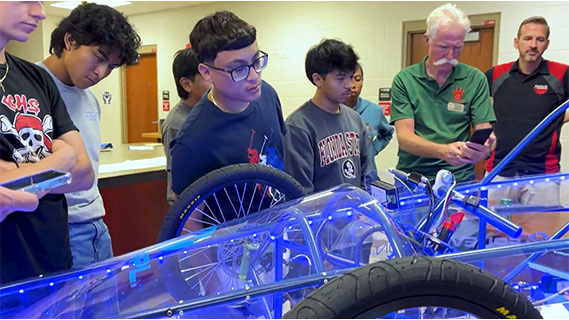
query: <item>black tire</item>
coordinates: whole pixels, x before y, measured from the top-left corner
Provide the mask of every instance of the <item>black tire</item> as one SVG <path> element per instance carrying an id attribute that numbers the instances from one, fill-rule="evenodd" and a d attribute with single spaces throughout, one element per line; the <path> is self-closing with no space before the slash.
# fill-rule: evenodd
<path id="1" fill-rule="evenodd" d="M 436 306 L 460 310 L 482 318 L 542 318 L 542 316 L 524 296 L 514 290 L 507 283 L 485 271 L 474 266 L 452 260 L 427 257 L 410 257 L 380 262 L 356 269 L 336 279 L 321 287 L 283 316 L 288 319 L 307 318 L 381 318 L 395 311 L 426 306 Z"/>
<path id="2" fill-rule="evenodd" d="M 181 235 L 181 232 L 190 215 L 198 206 L 209 198 L 214 193 L 226 187 L 238 184 L 243 184 L 247 183 L 258 184 L 276 189 L 285 196 L 284 201 L 292 200 L 304 196 L 304 189 L 294 178 L 282 171 L 268 166 L 253 164 L 236 164 L 217 169 L 201 177 L 185 189 L 182 193 L 180 197 L 172 206 L 166 214 L 162 224 L 159 236 L 159 242 L 174 238 Z"/>

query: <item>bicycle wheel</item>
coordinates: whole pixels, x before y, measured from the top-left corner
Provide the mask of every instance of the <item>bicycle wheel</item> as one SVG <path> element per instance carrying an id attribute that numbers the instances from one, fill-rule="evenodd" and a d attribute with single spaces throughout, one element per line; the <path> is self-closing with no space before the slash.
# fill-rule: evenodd
<path id="1" fill-rule="evenodd" d="M 212 171 L 194 182 L 183 191 L 179 198 L 166 213 L 159 236 L 159 241 L 164 241 L 181 235 L 188 232 L 188 222 L 195 222 L 200 223 L 205 227 L 219 224 L 254 213 L 277 204 L 303 196 L 303 187 L 293 178 L 284 172 L 267 166 L 252 164 L 238 164 L 228 166 Z M 189 216 L 197 211 L 202 218 L 194 218 Z"/>
<path id="2" fill-rule="evenodd" d="M 470 265 L 456 261 L 426 257 L 410 257 L 380 262 L 356 269 L 330 282 L 316 291 L 286 314 L 283 318 L 407 318 L 411 317 L 434 318 L 474 316 L 480 318 L 542 318 L 540 314 L 524 296 L 514 290 L 506 283 L 487 272 Z"/>
<path id="3" fill-rule="evenodd" d="M 280 170 L 265 166 L 252 164 L 237 164 L 215 170 L 202 177 L 186 188 L 179 198 L 166 214 L 159 237 L 159 241 L 165 241 L 191 231 L 187 225 L 198 222 L 205 228 L 249 215 L 284 202 L 298 198 L 303 196 L 303 188 L 296 180 Z M 182 254 L 165 257 L 161 271 L 162 277 L 168 290 L 176 300 L 187 300 L 202 296 L 207 296 L 240 289 L 260 283 L 270 282 L 274 275 L 272 247 L 264 244 L 271 241 L 269 230 L 254 235 L 212 245 L 207 248 L 195 249 L 190 247 Z M 269 214 L 246 224 L 243 228 L 267 224 L 273 219 Z M 200 219 L 191 214 L 198 212 Z"/>

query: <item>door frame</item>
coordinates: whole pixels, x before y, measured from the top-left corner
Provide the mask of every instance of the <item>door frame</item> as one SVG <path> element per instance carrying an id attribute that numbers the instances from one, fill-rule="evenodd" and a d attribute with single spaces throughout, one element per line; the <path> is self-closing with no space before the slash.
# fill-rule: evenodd
<path id="1" fill-rule="evenodd" d="M 122 142 L 127 144 L 128 140 L 128 135 L 127 100 L 127 91 L 126 70 L 126 66 L 122 66 L 122 74 L 121 78 L 122 96 Z M 158 65 L 158 60 L 157 44 L 149 44 L 147 45 L 142 45 L 137 51 L 140 56 L 146 54 L 156 54 L 156 61 Z M 157 75 L 156 84 L 158 93 L 158 73 Z M 155 108 L 158 108 L 157 104 Z M 157 71 L 158 67 L 157 65 Z"/>
<path id="2" fill-rule="evenodd" d="M 494 36 L 493 42 L 492 65 L 496 65 L 497 64 L 499 48 L 499 35 L 501 16 L 501 12 L 497 12 L 493 13 L 467 15 L 471 23 L 471 28 L 485 28 L 492 27 Z M 408 63 L 411 59 L 411 43 L 412 39 L 409 35 L 412 33 L 422 32 L 423 34 L 426 30 L 426 24 L 425 20 L 416 20 L 412 21 L 403 21 L 402 44 L 403 44 L 401 58 L 402 56 L 401 67 L 402 69 L 408 66 Z M 484 22 L 490 20 L 494 20 L 495 21 L 494 25 L 488 25 Z"/>

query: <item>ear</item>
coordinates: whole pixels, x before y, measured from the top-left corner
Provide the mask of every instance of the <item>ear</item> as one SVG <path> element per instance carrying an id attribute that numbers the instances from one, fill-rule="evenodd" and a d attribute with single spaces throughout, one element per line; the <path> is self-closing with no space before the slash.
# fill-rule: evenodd
<path id="1" fill-rule="evenodd" d="M 198 66 L 198 70 L 205 81 L 212 83 L 213 83 L 213 79 L 212 77 L 210 68 L 205 65 L 206 64 L 200 63 Z"/>
<path id="2" fill-rule="evenodd" d="M 519 47 L 519 40 L 516 36 L 514 39 L 514 48 L 517 50 Z"/>
<path id="3" fill-rule="evenodd" d="M 545 44 L 544 51 L 544 53 L 546 49 L 547 50 L 550 43 L 550 41 L 551 40 L 547 39 Z"/>
<path id="4" fill-rule="evenodd" d="M 423 39 L 424 39 L 426 45 L 428 46 L 429 44 L 430 38 L 427 32 L 426 31 L 423 35 Z"/>
<path id="5" fill-rule="evenodd" d="M 190 93 L 192 88 L 192 84 L 191 80 L 185 77 L 181 77 L 179 80 L 179 83 L 183 88 L 186 92 Z"/>
<path id="6" fill-rule="evenodd" d="M 321 75 L 317 73 L 313 73 L 312 75 L 312 79 L 313 83 L 318 87 L 316 88 L 321 88 L 323 84 L 324 80 L 324 79 Z"/>
<path id="7" fill-rule="evenodd" d="M 66 50 L 70 50 L 76 46 L 76 43 L 73 37 L 70 33 L 66 33 L 64 36 L 64 49 Z"/>

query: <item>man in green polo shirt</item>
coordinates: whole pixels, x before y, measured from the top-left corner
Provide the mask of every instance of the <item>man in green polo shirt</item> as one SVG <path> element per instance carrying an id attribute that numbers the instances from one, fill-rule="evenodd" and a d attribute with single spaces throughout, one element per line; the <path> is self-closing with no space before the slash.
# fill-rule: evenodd
<path id="1" fill-rule="evenodd" d="M 494 137 L 489 138 L 484 145 L 468 142 L 471 124 L 476 128 L 488 127 L 496 120 L 490 101 L 487 81 L 482 71 L 456 61 L 463 47 L 465 37 L 470 28 L 468 17 L 453 5 L 447 4 L 433 10 L 427 19 L 427 32 L 423 35 L 430 54 L 421 62 L 404 69 L 397 74 L 392 83 L 392 108 L 391 123 L 395 125 L 399 146 L 397 169 L 407 172 L 415 171 L 432 179 L 441 168 L 453 172 L 458 182 L 472 180 L 476 177 L 473 164 L 488 157 Z"/>

